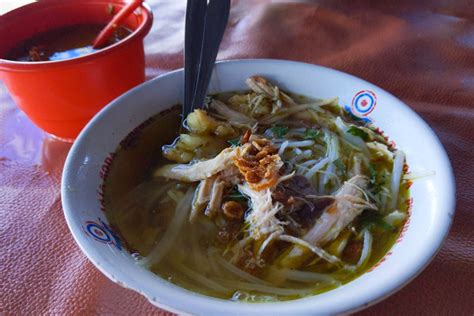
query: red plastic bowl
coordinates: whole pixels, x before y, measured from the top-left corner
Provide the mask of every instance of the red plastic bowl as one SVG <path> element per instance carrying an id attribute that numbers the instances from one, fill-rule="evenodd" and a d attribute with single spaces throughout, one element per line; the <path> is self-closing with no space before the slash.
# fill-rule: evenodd
<path id="1" fill-rule="evenodd" d="M 115 13 L 124 5 L 124 1 L 112 0 L 87 0 L 75 1 L 53 0 L 41 0 L 12 11 L 0 17 L 0 78 L 6 85 L 15 102 L 35 124 L 48 133 L 62 139 L 74 139 L 89 120 L 103 107 L 122 93 L 143 82 L 145 78 L 143 40 L 151 28 L 153 18 L 151 10 L 147 5 L 143 5 L 125 20 L 124 25 L 133 31 L 131 35 L 117 43 L 91 54 L 60 61 L 32 62 L 19 62 L 3 59 L 9 51 L 35 34 L 67 26 L 82 24 L 105 24 L 111 20 L 110 8 L 113 4 Z"/>

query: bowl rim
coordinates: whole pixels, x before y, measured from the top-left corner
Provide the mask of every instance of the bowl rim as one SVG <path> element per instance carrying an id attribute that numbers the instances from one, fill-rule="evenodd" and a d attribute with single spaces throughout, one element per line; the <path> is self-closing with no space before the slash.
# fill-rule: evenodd
<path id="1" fill-rule="evenodd" d="M 440 231 L 436 238 L 431 240 L 432 247 L 419 256 L 416 267 L 406 267 L 400 280 L 395 280 L 385 285 L 380 293 L 372 298 L 367 298 L 354 304 L 342 303 L 329 312 L 334 313 L 354 312 L 364 309 L 377 303 L 394 293 L 418 276 L 437 254 L 447 237 L 455 210 L 455 186 L 454 177 L 449 159 L 445 150 L 435 133 L 423 119 L 408 106 L 385 90 L 362 79 L 337 70 L 317 65 L 293 61 L 273 59 L 236 59 L 219 61 L 216 65 L 223 65 L 247 63 L 269 63 L 279 65 L 290 65 L 306 67 L 314 67 L 356 79 L 369 87 L 374 87 L 383 92 L 394 102 L 408 110 L 413 117 L 417 119 L 419 126 L 430 132 L 432 139 L 439 148 L 445 169 L 449 178 L 445 184 L 449 199 L 440 207 L 448 214 L 448 219 L 444 221 Z M 120 278 L 115 276 L 102 265 L 97 262 L 86 249 L 86 245 L 80 239 L 78 232 L 80 228 L 74 226 L 71 216 L 74 216 L 69 205 L 67 185 L 70 177 L 75 175 L 70 173 L 75 152 L 88 140 L 89 130 L 106 115 L 109 110 L 119 105 L 123 99 L 132 96 L 140 91 L 145 86 L 154 84 L 169 77 L 178 75 L 183 72 L 182 68 L 161 75 L 130 90 L 107 105 L 91 120 L 81 132 L 72 147 L 65 162 L 61 186 L 62 202 L 66 220 L 76 242 L 84 253 L 102 273 L 115 282 L 124 287 L 129 288 L 143 295 L 153 304 L 164 309 L 176 312 L 183 312 L 165 304 L 168 302 L 160 302 L 152 295 L 144 290 L 125 284 Z M 292 306 L 299 312 L 313 314 L 318 313 L 314 308 L 311 301 L 315 296 L 290 301 L 266 303 L 244 303 L 218 299 L 189 291 L 176 285 L 181 294 L 191 299 L 197 299 L 192 303 L 200 309 L 207 304 L 225 304 L 229 308 L 238 309 L 238 313 L 266 314 L 290 312 Z M 332 292 L 332 290 L 316 296 Z"/>

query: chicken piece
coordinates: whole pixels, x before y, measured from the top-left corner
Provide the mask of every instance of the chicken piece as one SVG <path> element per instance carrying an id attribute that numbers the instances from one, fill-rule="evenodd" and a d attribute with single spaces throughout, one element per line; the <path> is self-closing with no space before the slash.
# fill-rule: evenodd
<path id="1" fill-rule="evenodd" d="M 274 86 L 270 83 L 264 78 L 257 76 L 252 76 L 246 80 L 246 83 L 250 89 L 257 93 L 263 94 L 271 98 L 276 101 L 277 108 L 281 108 L 284 104 L 286 107 L 296 105 L 296 103 L 293 99 L 283 92 L 279 90 L 278 86 Z"/>
<path id="2" fill-rule="evenodd" d="M 251 93 L 243 95 L 236 94 L 227 100 L 227 104 L 232 108 L 239 112 L 243 113 L 249 117 L 254 118 L 259 118 L 265 115 L 270 114 L 273 108 L 273 102 L 272 98 L 264 94 L 258 94 L 252 91 Z"/>
<path id="3" fill-rule="evenodd" d="M 251 126 L 256 125 L 258 121 L 246 115 L 231 108 L 221 101 L 217 100 L 212 100 L 210 107 L 216 111 L 219 114 L 227 119 L 230 124 L 238 126 Z"/>
<path id="4" fill-rule="evenodd" d="M 344 183 L 344 184 L 336 194 L 334 203 L 328 206 L 312 228 L 304 235 L 303 239 L 310 244 L 322 247 L 329 242 L 335 239 L 344 228 L 348 225 L 365 209 L 376 209 L 376 207 L 363 199 L 364 194 L 363 190 L 367 187 L 369 179 L 366 176 L 356 175 Z M 313 254 L 306 248 L 298 246 L 294 246 L 290 252 L 281 260 L 280 264 L 287 268 L 296 268 L 300 266 L 309 259 Z"/>
<path id="5" fill-rule="evenodd" d="M 211 159 L 188 164 L 172 164 L 163 166 L 157 169 L 154 173 L 154 177 L 161 177 L 178 180 L 186 182 L 193 182 L 203 180 L 210 177 L 227 168 L 233 166 L 234 159 L 241 147 L 231 148 L 230 147 L 223 150 L 215 157 Z M 248 144 L 242 146 L 242 148 L 249 146 Z"/>
<path id="6" fill-rule="evenodd" d="M 220 210 L 222 202 L 224 190 L 229 187 L 239 184 L 242 180 L 242 178 L 238 170 L 234 165 L 228 168 L 211 177 L 202 180 L 195 192 L 195 194 L 190 215 L 190 222 L 194 222 L 199 215 L 205 210 L 205 215 L 212 217 Z"/>
<path id="7" fill-rule="evenodd" d="M 277 219 L 276 215 L 282 208 L 282 204 L 278 202 L 274 203 L 272 199 L 272 193 L 270 189 L 266 189 L 258 191 L 251 188 L 248 182 L 238 186 L 239 191 L 250 199 L 250 205 L 251 213 L 250 211 L 244 220 L 249 224 L 249 230 L 250 234 L 255 241 L 266 235 L 278 231 L 283 231 L 282 222 Z"/>
<path id="8" fill-rule="evenodd" d="M 219 173 L 218 174 L 213 186 L 209 203 L 207 209 L 206 207 L 205 215 L 212 217 L 216 215 L 221 208 L 223 198 L 223 194 L 225 189 L 241 183 L 242 178 L 238 170 L 235 166 L 231 166 L 231 167 L 224 170 Z"/>
<path id="9" fill-rule="evenodd" d="M 197 218 L 204 210 L 206 206 L 210 200 L 212 191 L 216 179 L 215 175 L 214 177 L 207 178 L 201 181 L 198 187 L 195 192 L 195 194 L 192 205 L 190 216 L 190 222 L 194 222 Z"/>
<path id="10" fill-rule="evenodd" d="M 211 198 L 209 202 L 208 206 L 205 211 L 205 215 L 210 217 L 214 217 L 220 209 L 222 204 L 222 198 L 225 187 L 226 186 L 224 181 L 218 180 L 214 182 L 214 184 L 212 188 Z"/>
<path id="11" fill-rule="evenodd" d="M 369 180 L 367 177 L 358 175 L 352 178 L 344 184 L 336 195 L 336 201 L 328 207 L 313 227 L 308 231 L 304 237 L 304 239 L 312 244 L 316 244 L 323 245 L 330 241 L 334 240 L 347 225 L 365 209 L 370 208 L 375 209 L 375 207 L 362 199 L 363 195 L 363 191 L 367 186 Z"/>

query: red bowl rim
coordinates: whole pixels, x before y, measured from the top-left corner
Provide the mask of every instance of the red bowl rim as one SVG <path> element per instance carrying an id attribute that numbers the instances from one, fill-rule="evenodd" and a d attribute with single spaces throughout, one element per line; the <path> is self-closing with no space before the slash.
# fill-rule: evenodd
<path id="1" fill-rule="evenodd" d="M 39 68 L 60 66 L 63 67 L 91 61 L 114 52 L 134 41 L 141 40 L 147 35 L 151 28 L 153 21 L 153 14 L 150 7 L 144 2 L 138 9 L 142 9 L 144 18 L 140 25 L 126 38 L 118 42 L 92 53 L 81 56 L 68 59 L 54 61 L 26 62 L 14 61 L 0 58 L 0 70 L 35 70 Z M 11 19 L 18 15 L 36 8 L 39 4 L 45 7 L 64 6 L 71 4 L 62 0 L 49 0 L 47 1 L 37 1 L 15 9 L 0 17 L 0 19 L 5 18 Z M 109 0 L 91 0 L 86 3 L 102 3 L 107 4 L 113 2 Z M 118 1 L 113 4 L 127 4 L 124 2 Z"/>

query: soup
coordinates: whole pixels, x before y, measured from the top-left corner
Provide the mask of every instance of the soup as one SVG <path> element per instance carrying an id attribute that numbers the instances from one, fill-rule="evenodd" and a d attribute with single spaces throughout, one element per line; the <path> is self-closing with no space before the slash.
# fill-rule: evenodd
<path id="1" fill-rule="evenodd" d="M 222 299 L 251 302 L 290 300 L 317 294 L 333 289 L 354 279 L 375 265 L 394 244 L 407 217 L 408 181 L 404 179 L 405 157 L 402 151 L 394 148 L 378 130 L 345 112 L 338 104 L 337 99 L 315 100 L 285 93 L 260 76 L 247 79 L 249 91 L 208 96 L 205 107 L 189 114 L 182 130 L 179 125 L 180 106 L 176 106 L 148 120 L 123 141 L 115 154 L 104 184 L 104 206 L 110 223 L 117 229 L 139 264 L 167 280 L 186 289 Z"/>
<path id="2" fill-rule="evenodd" d="M 41 33 L 38 34 L 23 42 L 13 49 L 7 54 L 6 59 L 25 62 L 54 61 L 68 59 L 77 57 L 92 53 L 96 51 L 92 46 L 93 41 L 105 25 L 95 24 L 79 24 L 65 27 Z M 122 26 L 117 27 L 105 46 L 109 46 L 120 41 L 132 33 L 129 29 Z"/>

